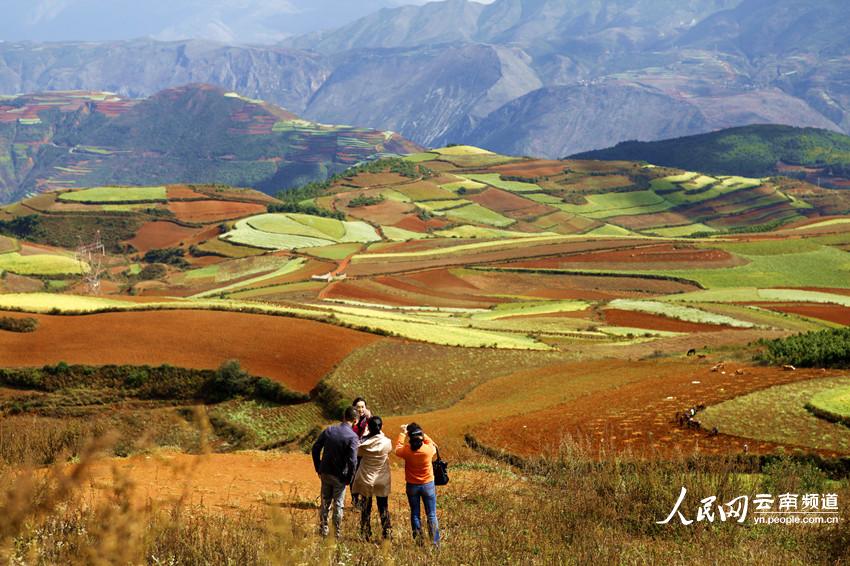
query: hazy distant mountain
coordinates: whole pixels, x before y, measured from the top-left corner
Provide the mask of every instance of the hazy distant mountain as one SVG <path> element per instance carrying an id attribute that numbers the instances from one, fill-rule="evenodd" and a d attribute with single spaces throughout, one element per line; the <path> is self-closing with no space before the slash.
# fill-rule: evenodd
<path id="1" fill-rule="evenodd" d="M 591 51 L 650 44 L 687 29 L 710 14 L 737 6 L 741 0 L 548 0 L 498 0 L 488 5 L 462 0 L 446 0 L 419 7 L 412 6 L 382 10 L 336 30 L 316 33 L 286 41 L 288 45 L 331 53 L 355 48 L 408 47 L 451 41 L 472 41 L 486 43 L 511 43 L 533 48 L 534 52 L 551 51 L 570 47 Z"/>
<path id="2" fill-rule="evenodd" d="M 131 39 L 149 37 L 165 40 L 205 39 L 229 43 L 273 43 L 289 36 L 337 27 L 385 7 L 421 3 L 425 0 L 145 0 L 141 2 L 134 0 L 4 0 L 0 22 L 0 38 L 7 40 L 60 41 L 76 40 L 95 41 Z"/>
<path id="3" fill-rule="evenodd" d="M 330 74 L 331 68 L 322 56 L 284 48 L 228 46 L 206 41 L 160 42 L 147 40 L 101 43 L 0 43 L 0 92 L 9 94 L 56 90 L 104 90 L 134 98 L 149 96 L 163 89 L 193 83 L 209 83 L 251 97 L 273 102 L 297 113 L 302 111 L 312 96 Z"/>
<path id="4" fill-rule="evenodd" d="M 245 98 L 208 85 L 191 85 L 163 91 L 143 100 L 129 100 L 102 93 L 67 92 L 25 95 L 0 99 L 0 202 L 15 200 L 28 193 L 63 187 L 80 187 L 115 184 L 124 185 L 166 184 L 175 182 L 222 183 L 256 188 L 272 192 L 329 176 L 359 162 L 389 154 L 410 153 L 421 149 L 394 133 L 361 128 L 329 126 L 312 123 L 271 104 Z"/>
<path id="5" fill-rule="evenodd" d="M 354 4 L 367 15 L 333 30 L 290 38 L 276 47 L 232 47 L 199 41 L 38 44 L 0 44 L 0 92 L 22 92 L 60 88 L 104 89 L 132 96 L 148 95 L 160 89 L 190 82 L 206 82 L 277 103 L 312 120 L 393 129 L 421 144 L 470 143 L 501 151 L 552 156 L 609 146 L 627 139 L 649 140 L 748 124 L 769 122 L 850 132 L 850 40 L 844 28 L 850 17 L 850 4 L 844 0 L 496 0 L 491 3 L 451 0 L 418 6 L 388 7 L 392 1 L 311 0 L 219 2 L 200 12 L 206 19 L 227 7 L 244 6 L 239 15 L 226 18 L 229 26 L 251 21 L 281 29 L 274 17 L 253 17 L 269 10 L 314 9 L 332 22 Z M 84 5 L 91 0 L 53 0 L 51 5 Z"/>

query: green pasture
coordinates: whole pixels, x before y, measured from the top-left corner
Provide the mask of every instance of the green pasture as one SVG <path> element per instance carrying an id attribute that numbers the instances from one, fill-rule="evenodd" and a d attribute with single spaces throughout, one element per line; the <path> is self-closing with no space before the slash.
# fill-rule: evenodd
<path id="1" fill-rule="evenodd" d="M 165 186 L 127 187 L 104 186 L 62 193 L 57 197 L 61 201 L 87 203 L 146 202 L 167 202 L 167 190 Z"/>
<path id="2" fill-rule="evenodd" d="M 0 253 L 0 271 L 5 271 L 21 275 L 41 275 L 45 276 L 78 275 L 88 271 L 88 267 L 83 265 L 72 257 L 49 254 L 30 255 L 24 256 L 17 252 Z"/>

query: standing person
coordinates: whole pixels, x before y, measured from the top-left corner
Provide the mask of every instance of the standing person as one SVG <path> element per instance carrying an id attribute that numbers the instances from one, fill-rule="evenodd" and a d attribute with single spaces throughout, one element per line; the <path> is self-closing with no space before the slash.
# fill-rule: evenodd
<path id="1" fill-rule="evenodd" d="M 366 401 L 363 397 L 358 397 L 353 400 L 352 405 L 356 411 L 357 419 L 355 423 L 352 427 L 355 433 L 357 433 L 359 438 L 362 439 L 368 434 L 368 420 L 371 416 L 371 413 L 367 407 Z M 352 488 L 352 504 L 355 509 L 358 509 L 360 505 L 359 495 Z M 361 465 L 359 455 L 357 461 L 357 466 Z"/>
<path id="2" fill-rule="evenodd" d="M 352 492 L 360 496 L 361 516 L 361 534 L 365 540 L 369 540 L 371 536 L 371 520 L 372 498 L 375 497 L 382 528 L 382 535 L 384 539 L 390 538 L 391 530 L 391 524 L 388 506 L 388 499 L 391 489 L 391 476 L 389 462 L 389 455 L 393 449 L 392 441 L 382 433 L 382 419 L 378 416 L 373 416 L 368 419 L 368 433 L 361 443 L 358 449 L 358 456 L 361 458 L 352 487 Z"/>
<path id="3" fill-rule="evenodd" d="M 338 425 L 328 427 L 319 436 L 312 447 L 312 456 L 315 469 L 321 480 L 320 532 L 322 536 L 328 536 L 328 515 L 332 504 L 334 508 L 333 521 L 336 537 L 340 539 L 346 486 L 351 482 L 356 466 L 356 456 L 359 445 L 359 438 L 352 428 L 357 419 L 356 410 L 352 407 L 347 407 L 343 414 L 343 421 Z"/>
<path id="4" fill-rule="evenodd" d="M 367 408 L 367 404 L 365 399 L 361 397 L 356 397 L 352 403 L 352 405 L 355 409 L 357 413 L 357 420 L 353 427 L 354 431 L 362 438 L 366 436 L 369 432 L 368 427 L 368 419 L 372 416 L 371 411 Z"/>
<path id="5" fill-rule="evenodd" d="M 436 511 L 436 488 L 434 482 L 432 462 L 436 457 L 436 447 L 416 422 L 406 425 L 402 425 L 395 447 L 395 454 L 405 461 L 406 492 L 411 512 L 411 525 L 414 539 L 422 544 L 422 531 L 420 513 L 420 500 L 424 504 L 429 534 L 435 546 L 439 546 L 440 537 L 438 521 Z"/>

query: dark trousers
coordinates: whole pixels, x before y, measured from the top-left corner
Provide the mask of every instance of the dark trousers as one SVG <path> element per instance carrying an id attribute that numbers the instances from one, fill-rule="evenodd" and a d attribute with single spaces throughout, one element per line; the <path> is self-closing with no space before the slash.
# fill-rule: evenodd
<path id="1" fill-rule="evenodd" d="M 361 514 L 361 535 L 368 541 L 371 537 L 371 525 L 372 497 L 360 496 Z M 390 538 L 391 530 L 391 523 L 388 505 L 388 497 L 376 497 L 377 501 L 377 506 L 382 528 L 382 537 L 386 539 Z"/>

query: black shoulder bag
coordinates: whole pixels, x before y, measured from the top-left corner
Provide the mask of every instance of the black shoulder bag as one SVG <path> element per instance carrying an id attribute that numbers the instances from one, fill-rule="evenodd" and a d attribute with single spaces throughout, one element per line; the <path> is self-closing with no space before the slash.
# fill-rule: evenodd
<path id="1" fill-rule="evenodd" d="M 449 483 L 448 470 L 448 463 L 440 458 L 439 449 L 436 449 L 437 460 L 432 461 L 435 486 L 442 486 Z"/>

